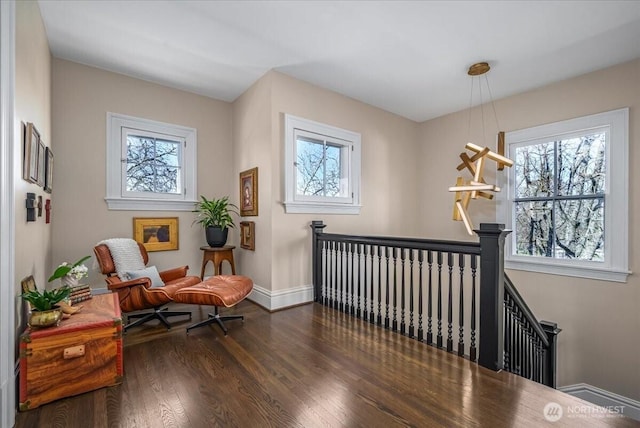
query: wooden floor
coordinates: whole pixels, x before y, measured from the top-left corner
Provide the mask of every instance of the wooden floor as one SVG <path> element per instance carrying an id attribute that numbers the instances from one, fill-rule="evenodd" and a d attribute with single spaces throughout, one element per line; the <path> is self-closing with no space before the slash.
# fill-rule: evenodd
<path id="1" fill-rule="evenodd" d="M 453 355 L 315 304 L 300 306 L 271 314 L 246 301 L 223 313 L 244 313 L 246 322 L 234 321 L 227 324 L 229 335 L 225 338 L 217 326 L 204 327 L 184 334 L 188 321 L 175 323 L 171 331 L 154 324 L 130 330 L 125 337 L 125 375 L 123 384 L 60 400 L 17 415 L 17 427 L 137 427 L 401 427 L 463 427 L 618 426 L 639 426 L 635 421 L 619 417 L 599 417 L 585 413 L 586 402 L 505 372 L 495 373 Z M 554 425 L 544 419 L 543 409 L 548 402 L 559 403 L 566 415 Z M 175 306 L 193 311 L 194 320 L 205 317 L 209 307 Z M 567 415 L 569 407 L 575 412 Z"/>

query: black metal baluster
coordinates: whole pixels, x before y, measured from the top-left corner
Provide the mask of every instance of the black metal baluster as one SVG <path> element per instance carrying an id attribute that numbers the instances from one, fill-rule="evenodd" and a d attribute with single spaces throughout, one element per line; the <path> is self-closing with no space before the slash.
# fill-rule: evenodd
<path id="1" fill-rule="evenodd" d="M 464 278 L 465 258 L 464 254 L 460 253 L 459 256 L 460 283 L 459 288 L 459 330 L 458 353 L 459 356 L 464 356 L 465 345 L 464 342 Z"/>
<path id="2" fill-rule="evenodd" d="M 355 292 L 354 267 L 354 247 L 356 244 L 350 242 L 349 247 L 350 247 L 349 254 L 351 260 L 350 291 L 351 289 L 350 302 L 350 308 L 349 312 L 351 315 L 355 315 L 355 304 L 354 300 Z"/>
<path id="3" fill-rule="evenodd" d="M 477 255 L 471 255 L 470 257 L 472 277 L 471 304 L 470 326 L 471 330 L 470 335 L 470 360 L 475 362 L 477 358 L 476 337 L 476 286 L 477 264 Z"/>
<path id="4" fill-rule="evenodd" d="M 393 309 L 392 328 L 393 332 L 398 330 L 397 313 L 397 254 L 398 249 L 394 247 L 392 252 L 393 262 L 393 305 L 392 303 Z"/>
<path id="5" fill-rule="evenodd" d="M 423 325 L 423 251 L 418 249 L 418 266 L 419 284 L 418 309 L 419 313 L 418 330 L 418 340 L 422 341 L 424 336 Z"/>
<path id="6" fill-rule="evenodd" d="M 433 343 L 432 322 L 432 308 L 433 304 L 432 297 L 432 278 L 433 270 L 432 272 L 433 262 L 433 255 L 432 251 L 428 251 L 427 255 L 428 261 L 428 271 L 429 275 L 428 282 L 428 318 L 427 341 L 428 345 Z"/>
<path id="7" fill-rule="evenodd" d="M 414 253 L 413 249 L 409 249 L 410 275 L 409 303 L 409 331 L 408 335 L 413 338 L 415 336 L 414 317 L 414 257 Z"/>
<path id="8" fill-rule="evenodd" d="M 340 260 L 339 269 L 339 310 L 344 313 L 344 274 L 343 253 L 344 243 L 340 241 L 339 246 L 339 262 Z"/>
<path id="9" fill-rule="evenodd" d="M 335 258 L 335 253 L 334 249 L 335 247 L 335 243 L 336 242 L 332 241 L 328 243 L 330 247 L 329 268 L 329 286 L 330 290 L 329 295 L 329 304 L 328 306 L 333 308 L 335 300 L 336 294 L 335 283 L 334 281 L 336 277 Z"/>
<path id="10" fill-rule="evenodd" d="M 370 288 L 369 301 L 369 322 L 373 324 L 375 320 L 374 315 L 374 263 L 375 249 L 374 245 L 369 247 L 370 251 L 370 280 L 369 284 Z M 366 252 L 367 245 L 365 246 L 365 254 Z M 365 289 L 366 291 L 366 284 Z"/>
<path id="11" fill-rule="evenodd" d="M 437 256 L 438 272 L 438 278 L 437 301 L 437 315 L 438 319 L 437 322 L 437 347 L 441 348 L 443 343 L 442 330 L 442 274 L 442 253 L 438 252 Z"/>
<path id="12" fill-rule="evenodd" d="M 451 252 L 447 253 L 448 271 L 448 310 L 447 319 L 448 323 L 447 328 L 447 351 L 452 353 L 453 349 L 453 335 L 452 322 L 453 318 L 452 301 L 453 278 L 454 258 Z"/>
<path id="13" fill-rule="evenodd" d="M 324 264 L 324 275 L 322 279 L 322 290 L 321 303 L 327 307 L 328 302 L 328 298 L 327 294 L 329 291 L 328 283 L 329 273 L 329 257 L 328 244 L 325 240 L 322 243 L 322 252 Z"/>
<path id="14" fill-rule="evenodd" d="M 390 301 L 390 282 L 389 273 L 390 275 L 389 266 L 389 248 L 385 247 L 386 272 L 385 296 L 385 322 L 384 324 L 385 328 L 389 329 L 390 325 L 389 311 Z"/>
<path id="15" fill-rule="evenodd" d="M 377 300 L 378 300 L 377 323 L 378 325 L 382 325 L 382 307 L 381 303 L 382 299 L 382 247 L 378 245 L 378 296 Z"/>
<path id="16" fill-rule="evenodd" d="M 519 308 L 516 306 L 514 306 L 514 311 L 515 315 L 514 319 L 515 325 L 514 338 L 515 364 L 515 369 L 517 374 L 522 374 L 521 365 L 521 349 L 522 344 L 521 339 L 521 316 Z"/>
<path id="17" fill-rule="evenodd" d="M 400 249 L 401 263 L 401 308 L 400 329 L 400 333 L 404 335 L 406 333 L 405 314 L 405 293 L 406 295 L 405 288 L 406 285 L 405 280 L 405 248 Z"/>
<path id="18" fill-rule="evenodd" d="M 505 292 L 505 314 L 504 318 L 505 322 L 504 337 L 504 368 L 507 372 L 511 370 L 511 335 L 512 325 L 511 299 L 509 294 Z"/>
<path id="19" fill-rule="evenodd" d="M 356 249 L 358 261 L 357 266 L 358 266 L 357 273 L 358 282 L 357 289 L 357 309 L 356 316 L 360 319 L 363 315 L 361 307 L 362 281 L 362 261 L 361 254 L 362 244 L 356 244 Z M 366 296 L 366 288 L 364 291 Z"/>

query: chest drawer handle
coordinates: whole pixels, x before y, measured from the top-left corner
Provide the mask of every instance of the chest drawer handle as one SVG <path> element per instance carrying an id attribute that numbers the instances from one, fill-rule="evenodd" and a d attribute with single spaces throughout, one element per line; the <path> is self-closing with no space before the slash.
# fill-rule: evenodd
<path id="1" fill-rule="evenodd" d="M 85 345 L 80 345 L 72 347 L 71 347 L 64 349 L 63 354 L 63 358 L 66 359 L 70 359 L 80 357 L 85 355 Z"/>

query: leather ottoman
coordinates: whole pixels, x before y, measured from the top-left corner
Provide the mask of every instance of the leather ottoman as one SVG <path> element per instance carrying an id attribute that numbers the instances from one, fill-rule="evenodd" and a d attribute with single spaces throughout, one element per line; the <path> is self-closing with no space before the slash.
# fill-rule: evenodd
<path id="1" fill-rule="evenodd" d="M 240 319 L 244 320 L 243 315 L 237 315 L 221 316 L 218 312 L 218 307 L 231 307 L 243 300 L 252 290 L 253 286 L 253 282 L 250 278 L 240 275 L 218 275 L 209 278 L 201 283 L 196 285 L 180 289 L 176 293 L 173 298 L 175 302 L 191 304 L 214 306 L 216 311 L 212 314 L 208 314 L 208 319 L 191 325 L 187 327 L 187 334 L 192 329 L 214 323 L 218 324 L 227 336 L 227 330 L 223 322 L 225 320 Z"/>

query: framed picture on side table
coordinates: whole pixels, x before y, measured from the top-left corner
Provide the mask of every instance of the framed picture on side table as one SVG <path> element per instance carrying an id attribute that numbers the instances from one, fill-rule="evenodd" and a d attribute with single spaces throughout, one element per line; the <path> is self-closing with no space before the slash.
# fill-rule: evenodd
<path id="1" fill-rule="evenodd" d="M 178 250 L 179 246 L 178 241 L 178 217 L 154 218 L 147 218 L 133 217 L 134 240 L 144 245 L 145 249 L 149 252 L 155 251 Z"/>
<path id="2" fill-rule="evenodd" d="M 258 168 L 256 167 L 240 173 L 240 216 L 258 216 Z"/>
<path id="3" fill-rule="evenodd" d="M 240 239 L 240 244 L 241 248 L 251 250 L 255 250 L 255 223 L 251 221 L 244 221 L 240 223 L 240 232 L 241 236 Z"/>

